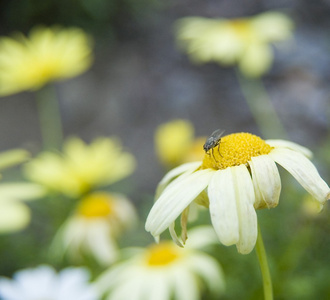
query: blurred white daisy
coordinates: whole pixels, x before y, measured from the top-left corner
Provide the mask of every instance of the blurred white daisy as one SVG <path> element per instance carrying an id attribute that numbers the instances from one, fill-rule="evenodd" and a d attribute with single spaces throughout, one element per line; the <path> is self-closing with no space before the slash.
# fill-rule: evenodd
<path id="1" fill-rule="evenodd" d="M 250 253 L 255 245 L 257 237 L 257 220 L 256 209 L 276 207 L 279 201 L 281 186 L 279 172 L 275 163 L 280 165 L 293 175 L 296 180 L 322 205 L 330 198 L 330 188 L 320 176 L 316 168 L 307 157 L 311 157 L 311 152 L 307 149 L 292 142 L 281 140 L 264 140 L 254 135 L 247 133 L 237 133 L 224 136 L 215 147 L 209 149 L 206 153 L 203 161 L 184 164 L 172 170 L 163 178 L 158 189 L 160 195 L 151 210 L 146 222 L 146 228 L 153 236 L 157 237 L 169 227 L 173 239 L 179 244 L 181 244 L 174 230 L 174 221 L 182 214 L 183 231 L 185 231 L 189 206 L 194 201 L 209 208 L 212 223 L 221 243 L 228 246 L 236 244 L 238 251 L 243 254 Z M 185 232 L 183 232 L 183 242 L 185 242 Z"/>
<path id="2" fill-rule="evenodd" d="M 51 267 L 44 265 L 34 268 L 21 270 L 15 273 L 12 279 L 4 277 L 0 278 L 0 298 L 4 300 L 98 300 L 100 299 L 96 289 L 88 282 L 90 276 L 88 271 L 84 268 L 67 268 L 58 273 Z"/>
<path id="3" fill-rule="evenodd" d="M 207 287 L 214 295 L 218 296 L 223 292 L 225 283 L 222 270 L 217 261 L 207 254 L 196 248 L 188 243 L 186 248 L 179 248 L 171 241 L 162 241 L 161 243 L 152 245 L 146 248 L 136 248 L 131 250 L 128 259 L 117 264 L 112 267 L 103 274 L 96 280 L 95 285 L 101 292 L 106 294 L 106 300 L 168 300 L 172 299 L 179 300 L 199 300 L 201 294 Z M 197 229 L 200 231 L 196 234 L 196 239 L 200 238 L 204 241 L 203 246 L 211 241 L 206 239 L 210 236 L 210 228 Z"/>
<path id="4" fill-rule="evenodd" d="M 193 61 L 199 63 L 214 61 L 224 65 L 232 65 L 237 63 L 242 73 L 247 76 L 252 77 L 257 77 L 265 73 L 271 66 L 273 59 L 273 53 L 270 43 L 288 39 L 292 36 L 293 24 L 289 17 L 279 12 L 270 11 L 249 18 L 229 19 L 220 18 L 216 19 L 196 17 L 187 17 L 182 19 L 177 22 L 177 37 L 180 47 L 184 49 Z"/>
<path id="5" fill-rule="evenodd" d="M 41 197 L 45 194 L 45 189 L 41 186 L 33 183 L 15 182 L 0 183 L 0 233 L 9 233 L 21 230 L 27 226 L 31 218 L 30 210 L 27 205 L 22 202 L 29 201 L 35 200 Z M 14 166 L 27 160 L 29 156 L 28 152 L 22 149 L 14 149 L 6 151 L 0 153 L 0 170 L 2 170 Z"/>
<path id="6" fill-rule="evenodd" d="M 55 251 L 61 253 L 67 252 L 68 256 L 74 260 L 80 259 L 82 255 L 87 254 L 91 255 L 101 264 L 108 265 L 117 259 L 118 253 L 118 249 L 117 240 L 123 232 L 134 225 L 137 221 L 137 216 L 134 207 L 126 197 L 120 194 L 100 192 L 96 192 L 86 196 L 80 201 L 74 214 L 68 219 L 60 230 L 54 242 Z M 61 245 L 59 249 L 55 246 Z"/>
<path id="7" fill-rule="evenodd" d="M 20 183 L 4 183 L 0 184 L 0 233 L 9 233 L 21 230 L 25 228 L 29 224 L 31 217 L 31 213 L 29 207 L 23 202 L 35 200 L 45 195 L 45 189 L 41 186 L 36 184 L 30 183 Z"/>

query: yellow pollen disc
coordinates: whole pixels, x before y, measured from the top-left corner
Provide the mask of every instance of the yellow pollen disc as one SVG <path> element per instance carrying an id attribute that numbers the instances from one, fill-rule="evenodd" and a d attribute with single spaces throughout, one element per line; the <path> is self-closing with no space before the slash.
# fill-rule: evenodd
<path id="1" fill-rule="evenodd" d="M 259 137 L 248 133 L 235 133 L 222 137 L 220 141 L 219 146 L 216 146 L 205 153 L 201 169 L 205 169 L 209 168 L 216 169 L 225 169 L 229 167 L 237 166 L 243 164 L 247 164 L 247 162 L 251 160 L 252 157 L 268 154 L 272 149 L 272 147 Z"/>
<path id="2" fill-rule="evenodd" d="M 83 198 L 78 206 L 78 214 L 83 216 L 87 218 L 92 218 L 103 217 L 107 216 L 112 213 L 113 210 L 111 202 L 111 198 L 108 194 L 104 193 L 94 193 Z"/>
<path id="3" fill-rule="evenodd" d="M 241 19 L 236 19 L 229 22 L 228 23 L 230 27 L 237 35 L 238 36 L 243 39 L 249 39 L 252 35 L 251 23 L 247 20 Z"/>
<path id="4" fill-rule="evenodd" d="M 178 251 L 179 250 L 177 246 L 176 246 L 171 242 L 161 242 L 163 243 L 153 245 L 148 248 L 147 260 L 147 264 L 151 266 L 162 266 L 167 265 L 171 263 L 175 260 L 177 259 L 180 254 Z"/>

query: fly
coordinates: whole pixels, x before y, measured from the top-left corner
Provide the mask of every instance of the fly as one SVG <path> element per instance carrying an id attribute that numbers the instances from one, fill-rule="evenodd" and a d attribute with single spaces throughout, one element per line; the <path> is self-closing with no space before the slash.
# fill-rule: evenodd
<path id="1" fill-rule="evenodd" d="M 213 154 L 214 148 L 218 146 L 218 151 L 220 156 L 222 157 L 221 153 L 220 152 L 220 147 L 221 137 L 223 134 L 225 130 L 217 129 L 219 130 L 215 130 L 207 139 L 203 147 L 204 150 L 208 155 L 210 150 L 212 151 L 212 155 L 214 159 L 214 152 Z"/>

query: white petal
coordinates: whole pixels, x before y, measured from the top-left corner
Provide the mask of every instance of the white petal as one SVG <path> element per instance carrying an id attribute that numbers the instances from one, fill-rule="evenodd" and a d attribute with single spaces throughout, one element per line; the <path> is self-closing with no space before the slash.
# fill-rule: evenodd
<path id="1" fill-rule="evenodd" d="M 186 176 L 183 173 L 183 178 L 181 181 L 179 178 L 170 184 L 161 195 L 152 208 L 148 216 L 145 227 L 147 231 L 150 231 L 153 236 L 158 236 L 167 228 L 198 195 L 208 185 L 210 178 L 214 172 L 214 171 L 208 169 L 204 170 L 200 170 Z"/>
<path id="2" fill-rule="evenodd" d="M 186 268 L 176 268 L 172 278 L 174 286 L 174 299 L 177 300 L 199 300 L 198 282 L 193 274 L 185 269 Z"/>
<path id="3" fill-rule="evenodd" d="M 218 244 L 219 242 L 218 238 L 213 227 L 209 225 L 206 225 L 202 226 L 198 226 L 188 231 L 189 237 L 185 245 L 185 248 L 198 249 L 203 249 L 211 245 Z"/>
<path id="4" fill-rule="evenodd" d="M 278 203 L 281 190 L 281 183 L 279 173 L 276 165 L 272 159 L 267 155 L 260 155 L 262 156 L 253 157 L 249 163 L 252 173 L 252 178 L 255 190 L 257 189 L 261 196 L 261 203 L 255 203 L 255 208 L 261 208 L 266 204 L 268 208 L 276 207 Z"/>
<path id="5" fill-rule="evenodd" d="M 228 169 L 216 171 L 211 180 L 208 188 L 208 192 L 210 204 L 209 209 L 213 226 L 221 242 L 222 243 L 227 246 L 238 243 L 239 237 L 239 223 L 236 204 L 235 184 L 231 168 L 226 168 Z"/>
<path id="6" fill-rule="evenodd" d="M 111 235 L 110 226 L 106 221 L 102 220 L 96 220 L 94 221 L 90 221 L 87 225 L 88 227 L 86 233 L 86 244 L 85 242 L 86 247 L 98 261 L 101 264 L 107 265 L 114 262 L 118 257 L 119 250 L 114 237 Z"/>
<path id="7" fill-rule="evenodd" d="M 239 220 L 239 228 L 240 236 L 239 241 L 236 245 L 238 250 L 241 254 L 246 254 L 250 253 L 253 249 L 255 245 L 257 237 L 257 216 L 254 207 L 255 196 L 252 181 L 249 173 L 244 164 L 239 166 L 230 168 L 232 170 L 235 183 L 236 191 L 236 201 Z"/>
<path id="8" fill-rule="evenodd" d="M 194 254 L 191 258 L 191 267 L 195 273 L 201 277 L 209 289 L 216 294 L 218 294 L 224 291 L 225 285 L 224 275 L 222 270 L 218 262 L 210 256 L 203 254 Z"/>
<path id="9" fill-rule="evenodd" d="M 278 148 L 271 151 L 269 155 L 273 160 L 279 164 L 289 172 L 312 196 L 322 204 L 330 198 L 330 188 L 326 183 L 320 176 L 317 170 L 310 160 L 300 153 L 289 149 L 281 148 L 283 149 Z"/>
<path id="10" fill-rule="evenodd" d="M 4 298 L 2 299 L 20 300 L 27 295 L 24 294 L 24 290 L 22 291 L 17 285 L 15 281 L 10 280 L 6 278 L 0 278 L 0 296 Z"/>
<path id="11" fill-rule="evenodd" d="M 271 140 L 266 140 L 265 142 L 272 147 L 277 148 L 287 148 L 296 151 L 300 152 L 308 158 L 312 158 L 313 156 L 313 154 L 309 149 L 298 144 L 290 141 L 282 140 L 277 140 L 273 139 Z"/>
<path id="12" fill-rule="evenodd" d="M 14 198 L 21 200 L 35 200 L 45 195 L 45 189 L 40 185 L 32 183 L 24 183 L 18 182 L 16 183 L 4 183 L 0 185 L 0 195 L 2 199 L 9 198 L 11 199 Z"/>
<path id="13" fill-rule="evenodd" d="M 190 171 L 192 172 L 198 168 L 201 164 L 201 162 L 190 162 L 181 165 L 173 169 L 167 173 L 159 183 L 160 184 L 166 184 L 170 181 L 175 177 L 179 175 L 188 171 Z"/>
<path id="14" fill-rule="evenodd" d="M 179 166 L 173 169 L 167 173 L 159 183 L 157 187 L 155 195 L 155 199 L 158 199 L 160 195 L 169 183 L 175 178 L 183 173 L 188 174 L 190 174 L 196 170 L 201 164 L 201 162 L 191 162 Z"/>
<path id="15" fill-rule="evenodd" d="M 145 300 L 169 300 L 171 297 L 172 288 L 171 283 L 171 279 L 170 281 L 167 275 L 166 277 L 166 272 L 165 270 L 161 270 L 161 271 L 154 274 L 150 274 L 150 279 L 147 284 L 148 286 L 147 291 L 147 295 L 142 299 Z"/>
<path id="16" fill-rule="evenodd" d="M 18 201 L 10 199 L 6 199 L 5 201 L 0 201 L 0 207 L 1 205 L 0 214 L 0 233 L 4 233 L 17 231 L 22 229 L 26 227 L 30 220 L 30 211 L 28 207 L 24 204 Z"/>

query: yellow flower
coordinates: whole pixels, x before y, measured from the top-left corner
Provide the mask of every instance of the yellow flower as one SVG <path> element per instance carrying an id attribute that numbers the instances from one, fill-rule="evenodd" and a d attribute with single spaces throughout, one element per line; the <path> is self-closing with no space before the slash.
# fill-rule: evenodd
<path id="1" fill-rule="evenodd" d="M 108 265 L 116 260 L 119 252 L 117 244 L 117 238 L 121 235 L 123 231 L 134 225 L 137 221 L 137 216 L 134 207 L 125 196 L 116 193 L 96 192 L 83 197 L 79 203 L 74 213 L 67 221 L 60 230 L 58 236 L 55 240 L 55 245 L 60 243 L 60 252 L 66 252 L 73 259 L 77 259 L 83 254 L 90 253 L 101 264 Z"/>
<path id="2" fill-rule="evenodd" d="M 115 265 L 107 270 L 96 280 L 95 285 L 101 292 L 106 294 L 105 299 L 110 300 L 132 299 L 137 300 L 144 300 L 148 299 L 159 300 L 198 300 L 202 291 L 207 287 L 214 295 L 218 295 L 223 292 L 225 283 L 223 273 L 219 265 L 215 259 L 195 247 L 188 245 L 184 250 L 178 247 L 170 241 L 164 241 L 159 244 L 153 244 L 146 248 L 125 249 L 130 258 Z M 209 234 L 208 230 L 203 229 L 196 233 L 196 239 L 200 238 L 205 239 L 205 234 Z"/>
<path id="3" fill-rule="evenodd" d="M 188 207 L 195 200 L 200 204 L 209 208 L 212 223 L 221 243 L 228 246 L 236 244 L 238 251 L 243 254 L 251 252 L 255 245 L 257 237 L 257 220 L 256 209 L 277 207 L 281 189 L 281 183 L 279 173 L 275 163 L 280 165 L 293 175 L 298 182 L 322 205 L 330 198 L 330 191 L 329 187 L 320 176 L 315 167 L 307 157 L 311 157 L 311 152 L 307 149 L 292 142 L 281 140 L 264 140 L 254 135 L 247 133 L 235 133 L 221 138 L 219 145 L 209 150 L 205 155 L 203 161 L 184 164 L 174 169 L 167 174 L 160 183 L 160 195 L 151 210 L 146 222 L 146 228 L 153 236 L 158 237 L 165 229 L 170 228 L 170 232 L 174 240 L 180 245 L 180 242 L 174 230 L 174 223 L 178 216 L 182 214 L 183 231 L 185 231 Z M 185 234 L 183 234 L 183 242 L 185 242 Z M 204 200 L 200 201 L 201 194 Z"/>
<path id="4" fill-rule="evenodd" d="M 5 37 L 0 38 L 0 96 L 8 95 L 26 90 L 35 90 L 39 89 L 48 82 L 69 78 L 79 75 L 90 67 L 92 59 L 90 44 L 90 39 L 81 29 L 75 28 L 70 28 L 66 29 L 55 26 L 50 28 L 42 27 L 37 27 L 31 30 L 29 37 L 19 34 L 14 35 L 13 38 Z"/>
<path id="5" fill-rule="evenodd" d="M 155 133 L 155 146 L 157 154 L 161 162 L 166 166 L 173 167 L 178 165 L 184 162 L 200 160 L 204 156 L 201 146 L 203 143 L 200 138 L 194 138 L 194 129 L 193 125 L 189 121 L 178 119 L 163 124 L 158 127 Z M 187 151 L 189 153 L 187 156 Z"/>
<path id="6" fill-rule="evenodd" d="M 30 211 L 27 205 L 21 202 L 35 200 L 41 197 L 45 194 L 45 190 L 40 186 L 36 184 L 28 183 L 4 183 L 0 185 L 0 233 L 8 233 L 18 231 L 23 229 L 29 224 L 31 217 Z"/>
<path id="7" fill-rule="evenodd" d="M 93 188 L 110 184 L 120 180 L 131 174 L 135 168 L 135 160 L 133 156 L 127 152 L 123 152 L 120 142 L 115 138 L 98 138 L 89 145 L 86 144 L 81 140 L 77 138 L 71 138 L 64 143 L 63 155 L 53 152 L 46 152 L 42 153 L 32 161 L 25 165 L 25 173 L 28 178 L 33 181 L 43 185 L 51 190 L 59 192 L 71 197 L 76 197 L 88 191 Z"/>
<path id="8" fill-rule="evenodd" d="M 189 17 L 179 20 L 177 24 L 177 37 L 180 47 L 185 50 L 193 61 L 197 63 L 203 63 L 211 61 L 215 61 L 226 66 L 237 63 L 241 71 L 245 76 L 252 77 L 258 77 L 265 73 L 271 66 L 273 58 L 273 54 L 270 43 L 287 39 L 291 37 L 293 28 L 292 22 L 288 17 L 281 13 L 277 12 L 266 12 L 250 18 L 230 19 L 214 19 L 195 17 Z"/>

